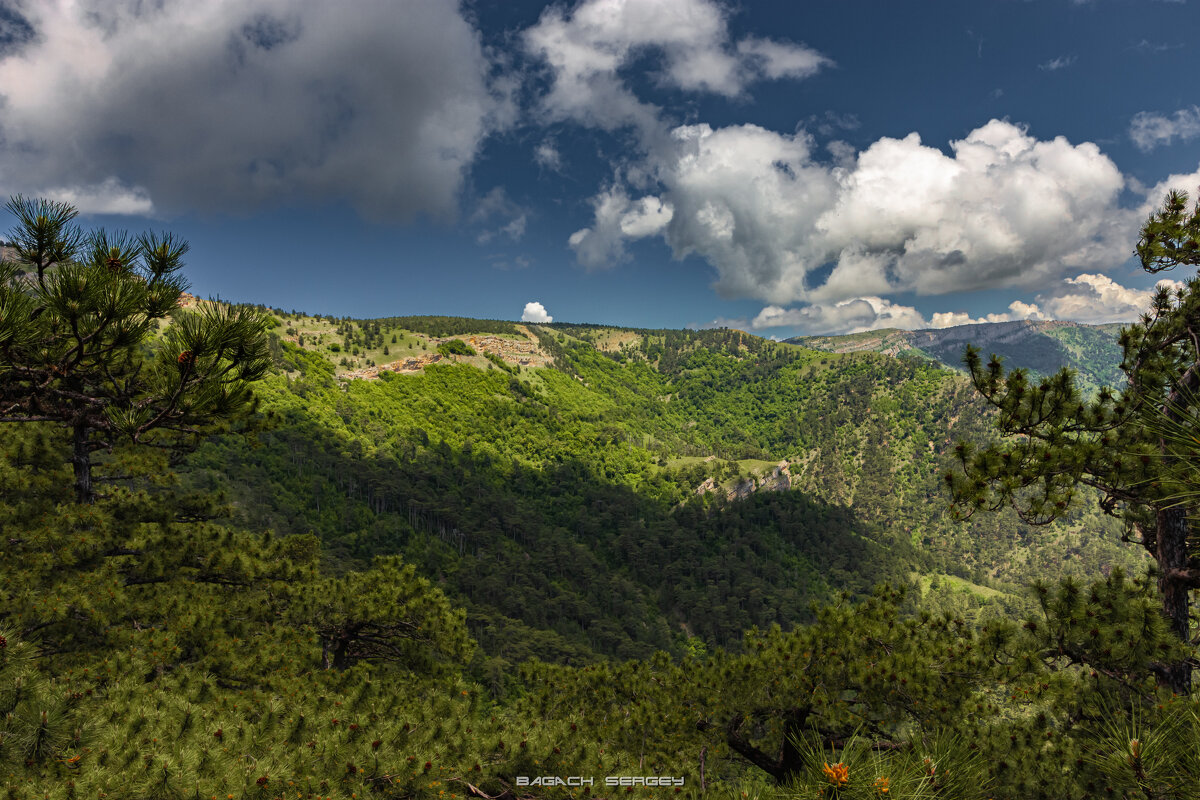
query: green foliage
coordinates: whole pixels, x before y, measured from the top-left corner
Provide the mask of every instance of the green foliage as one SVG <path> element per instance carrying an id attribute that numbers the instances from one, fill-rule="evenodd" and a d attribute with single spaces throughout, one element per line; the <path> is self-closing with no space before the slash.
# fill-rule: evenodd
<path id="1" fill-rule="evenodd" d="M 633 657 L 680 646 L 671 630 L 683 624 L 713 644 L 735 645 L 750 625 L 786 624 L 809 617 L 808 603 L 839 587 L 865 593 L 880 578 L 901 579 L 922 562 L 909 544 L 857 519 L 855 514 L 795 493 L 761 493 L 745 503 L 719 502 L 694 496 L 705 470 L 663 471 L 613 423 L 616 403 L 597 393 L 579 391 L 579 382 L 556 373 L 544 374 L 540 393 L 500 373 L 434 365 L 418 375 L 351 383 L 344 391 L 317 373 L 289 382 L 269 380 L 260 392 L 282 426 L 259 436 L 252 452 L 239 439 L 209 443 L 192 464 L 222 471 L 230 491 L 241 495 L 247 525 L 320 534 L 332 556 L 363 566 L 374 553 L 400 552 L 469 607 L 472 631 L 493 656 L 540 652 L 499 633 L 488 633 L 484 618 L 516 620 L 554 632 L 584 649 Z M 748 600 L 732 600 L 736 585 Z"/>
<path id="2" fill-rule="evenodd" d="M 1200 740 L 1200 718 L 1194 705 L 1173 702 L 1171 709 L 1148 723 L 1144 713 L 1136 707 L 1106 710 L 1104 723 L 1098 728 L 1089 759 L 1104 775 L 1113 790 L 1127 796 L 1139 796 L 1149 798 L 1200 798 L 1200 788 L 1196 783 L 1196 776 L 1200 774 L 1200 750 L 1194 744 Z"/>
<path id="3" fill-rule="evenodd" d="M 691 656 L 575 666 L 527 664 L 520 672 L 498 655 L 479 663 L 480 683 L 466 676 L 472 650 L 462 619 L 439 591 L 393 557 L 364 572 L 314 576 L 318 545 L 313 536 L 269 537 L 214 524 L 215 497 L 179 486 L 165 464 L 134 448 L 116 453 L 131 486 L 81 507 L 62 486 L 54 439 L 34 425 L 4 437 L 2 523 L 9 538 L 0 559 L 0 709 L 0 752 L 12 796 L 253 796 L 283 790 L 332 797 L 392 796 L 435 799 L 475 786 L 492 797 L 515 789 L 516 776 L 651 774 L 683 776 L 686 796 L 698 796 L 700 752 L 705 753 L 708 792 L 778 797 L 870 797 L 886 784 L 889 797 L 1073 797 L 1142 780 L 1119 758 L 1135 730 L 1146 744 L 1144 772 L 1164 787 L 1190 767 L 1186 747 L 1167 751 L 1192 709 L 1157 695 L 1139 673 L 1166 635 L 1145 584 L 1115 575 L 1099 585 L 1041 591 L 1040 610 L 1023 628 L 1002 621 L 980 628 L 965 618 L 923 612 L 901 593 L 886 589 L 821 609 L 810 625 L 750 631 L 738 652 L 689 645 Z"/>
<path id="4" fill-rule="evenodd" d="M 468 640 L 461 610 L 453 610 L 442 594 L 431 587 L 428 580 L 416 577 L 414 568 L 393 558 L 378 558 L 373 568 L 303 586 L 288 595 L 286 616 L 296 625 L 308 627 L 316 632 L 321 644 L 323 668 L 345 669 L 361 661 L 387 663 L 412 672 L 430 673 L 448 663 L 461 664 L 469 661 L 473 644 Z"/>
<path id="5" fill-rule="evenodd" d="M 469 334 L 481 334 L 518 335 L 518 331 L 514 323 L 498 320 L 485 320 L 445 316 L 404 316 L 384 318 L 372 321 L 382 326 L 389 328 L 400 328 L 434 338 L 453 337 Z"/>
<path id="6" fill-rule="evenodd" d="M 519 368 L 515 368 L 494 353 L 486 352 L 483 354 L 491 363 L 500 369 L 511 374 L 516 374 L 519 372 Z"/>
<path id="7" fill-rule="evenodd" d="M 157 337 L 158 325 L 177 305 L 186 284 L 179 274 L 188 245 L 171 234 L 148 233 L 135 237 L 98 230 L 86 235 L 73 224 L 76 210 L 67 204 L 16 196 L 5 206 L 19 221 L 13 233 L 18 261 L 0 263 L 0 422 L 54 422 L 70 431 L 77 500 L 91 500 L 91 453 L 111 449 L 118 439 L 162 444 L 165 436 L 196 433 L 246 410 L 252 404 L 248 384 L 263 375 L 270 364 L 265 330 L 270 322 L 253 310 L 209 304 L 196 314 L 180 314 L 163 337 Z"/>
<path id="8" fill-rule="evenodd" d="M 797 743 L 802 765 L 788 789 L 797 796 L 806 798 L 833 797 L 842 800 L 933 797 L 982 798 L 990 796 L 991 781 L 977 747 L 970 747 L 963 738 L 950 734 L 933 735 L 910 747 L 899 748 L 881 747 L 868 738 L 855 734 L 838 746 L 830 746 L 811 731 L 799 737 Z"/>
<path id="9" fill-rule="evenodd" d="M 1136 250 L 1146 272 L 1158 273 L 1181 265 L 1200 266 L 1200 204 L 1195 205 L 1189 214 L 1187 206 L 1188 197 L 1185 192 L 1171 191 L 1165 199 L 1161 208 L 1152 214 L 1141 230 Z"/>
<path id="10" fill-rule="evenodd" d="M 1142 322 L 1121 331 L 1126 386 L 1118 392 L 1103 387 L 1093 400 L 1083 401 L 1069 370 L 1032 385 L 1020 369 L 1006 373 L 998 358 L 984 366 L 977 351 L 969 347 L 965 359 L 977 390 L 997 411 L 997 424 L 1009 440 L 980 450 L 964 442 L 956 448 L 961 471 L 944 474 L 961 515 L 1008 505 L 1032 523 L 1045 524 L 1064 514 L 1084 486 L 1101 491 L 1100 507 L 1107 513 L 1121 518 L 1158 565 L 1163 607 L 1178 638 L 1190 639 L 1189 593 L 1200 585 L 1200 569 L 1192 508 L 1179 498 L 1180 472 L 1194 473 L 1194 465 L 1183 465 L 1167 445 L 1162 430 L 1193 418 L 1195 393 L 1200 386 L 1200 353 L 1194 332 L 1200 315 L 1200 284 L 1194 279 L 1176 294 L 1161 286 Z M 1185 194 L 1172 193 L 1144 226 L 1138 248 L 1145 269 L 1153 273 L 1176 265 L 1200 263 L 1196 236 L 1200 226 L 1200 206 L 1188 217 Z M 1177 661 L 1163 676 L 1178 692 L 1189 687 L 1191 666 Z"/>
<path id="11" fill-rule="evenodd" d="M 471 356 L 476 355 L 475 351 L 460 339 L 452 339 L 438 345 L 437 350 L 440 353 L 447 356 L 454 355 Z"/>

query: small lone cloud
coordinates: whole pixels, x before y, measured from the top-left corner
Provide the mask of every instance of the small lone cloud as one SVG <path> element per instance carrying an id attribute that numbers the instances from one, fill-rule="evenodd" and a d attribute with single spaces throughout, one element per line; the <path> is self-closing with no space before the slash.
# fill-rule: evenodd
<path id="1" fill-rule="evenodd" d="M 507 255 L 499 254 L 488 255 L 489 265 L 494 269 L 504 271 L 509 271 L 522 270 L 531 266 L 533 262 L 531 258 L 525 255 L 519 255 L 511 259 Z"/>
<path id="2" fill-rule="evenodd" d="M 1145 152 L 1149 151 L 1160 145 L 1169 145 L 1175 140 L 1186 141 L 1200 136 L 1200 106 L 1194 106 L 1189 109 L 1180 109 L 1170 116 L 1153 112 L 1140 112 L 1131 119 L 1130 136 L 1138 148 Z"/>
<path id="3" fill-rule="evenodd" d="M 1132 45 L 1132 49 L 1142 52 L 1155 54 L 1165 52 L 1183 47 L 1183 43 L 1152 42 L 1144 38 Z"/>
<path id="4" fill-rule="evenodd" d="M 1077 60 L 1077 56 L 1072 55 L 1070 56 L 1059 56 L 1048 61 L 1037 65 L 1040 70 L 1051 72 L 1064 69 L 1074 64 Z"/>
<path id="5" fill-rule="evenodd" d="M 534 149 L 534 160 L 541 167 L 554 172 L 561 172 L 563 167 L 562 157 L 560 152 L 552 139 L 546 139 Z"/>
<path id="6" fill-rule="evenodd" d="M 535 323 L 552 323 L 553 317 L 548 314 L 544 306 L 540 302 L 533 301 L 526 303 L 521 317 L 521 321 Z"/>
<path id="7" fill-rule="evenodd" d="M 502 236 L 513 242 L 519 241 L 525 233 L 530 210 L 509 198 L 504 188 L 498 186 L 479 199 L 470 218 L 471 223 L 483 227 L 475 236 L 477 244 L 486 244 Z"/>

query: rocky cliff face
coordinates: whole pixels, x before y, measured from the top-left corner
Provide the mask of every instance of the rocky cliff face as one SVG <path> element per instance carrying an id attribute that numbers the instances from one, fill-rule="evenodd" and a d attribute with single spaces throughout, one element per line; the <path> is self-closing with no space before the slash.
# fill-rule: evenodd
<path id="1" fill-rule="evenodd" d="M 911 331 L 890 329 L 838 336 L 814 336 L 789 339 L 789 343 L 832 352 L 853 352 L 872 351 L 898 353 L 905 350 L 920 349 L 928 352 L 947 351 L 961 352 L 968 343 L 981 347 L 1027 343 L 1034 339 L 1045 338 L 1049 332 L 1059 328 L 1096 329 L 1100 327 L 1064 321 L 1046 321 L 1022 320 L 1020 321 L 970 324 L 939 329 L 930 329 Z"/>
<path id="2" fill-rule="evenodd" d="M 989 345 L 1010 344 L 1025 342 L 1034 337 L 1039 337 L 1056 328 L 1069 327 L 1085 327 L 1073 322 L 1021 320 L 1017 321 L 966 325 L 934 330 L 923 330 L 907 332 L 909 342 L 915 347 L 940 349 L 948 347 L 962 349 L 969 343 L 983 348 Z"/>
<path id="3" fill-rule="evenodd" d="M 742 500 L 757 492 L 764 491 L 788 491 L 792 486 L 792 477 L 789 471 L 789 462 L 781 461 L 768 473 L 764 475 L 754 475 L 741 479 L 732 486 L 727 488 L 720 485 L 711 477 L 702 482 L 696 489 L 696 494 L 715 493 L 723 496 L 727 499 L 733 499 Z"/>
<path id="4" fill-rule="evenodd" d="M 478 352 L 488 353 L 499 357 L 509 364 L 524 366 L 544 367 L 552 363 L 553 359 L 541 349 L 535 337 L 525 325 L 516 325 L 517 330 L 526 337 L 524 341 L 489 335 L 473 335 L 461 338 L 470 346 Z M 440 342 L 444 340 L 432 340 Z"/>

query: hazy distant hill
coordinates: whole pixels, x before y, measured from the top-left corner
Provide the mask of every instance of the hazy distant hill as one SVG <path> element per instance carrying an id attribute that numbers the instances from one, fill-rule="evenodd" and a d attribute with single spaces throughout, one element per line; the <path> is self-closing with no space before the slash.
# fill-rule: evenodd
<path id="1" fill-rule="evenodd" d="M 798 337 L 787 342 L 830 352 L 880 352 L 892 355 L 907 353 L 921 355 L 951 368 L 963 370 L 962 358 L 966 345 L 974 344 L 982 350 L 985 357 L 994 354 L 1001 356 L 1008 368 L 1023 367 L 1038 375 L 1050 375 L 1065 366 L 1075 370 L 1085 391 L 1093 390 L 1101 385 L 1118 385 L 1124 380 L 1119 368 L 1122 353 L 1116 341 L 1121 324 L 1085 325 L 1068 321 L 1025 321 L 971 324 L 941 329 L 910 331 L 887 329 L 847 335 Z"/>

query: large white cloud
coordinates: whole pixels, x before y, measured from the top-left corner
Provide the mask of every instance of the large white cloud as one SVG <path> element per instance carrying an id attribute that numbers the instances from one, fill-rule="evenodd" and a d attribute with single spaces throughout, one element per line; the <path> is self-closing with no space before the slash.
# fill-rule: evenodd
<path id="1" fill-rule="evenodd" d="M 1073 145 L 1062 137 L 1040 142 L 1012 123 L 994 120 L 951 143 L 952 156 L 923 145 L 914 133 L 902 140 L 882 139 L 860 154 L 854 169 L 842 173 L 837 204 L 818 221 L 830 256 L 860 249 L 888 257 L 887 272 L 890 287 L 931 294 L 995 287 L 1038 287 L 1057 276 L 1101 263 L 1120 261 L 1129 247 L 1133 218 L 1115 205 L 1125 180 L 1113 162 L 1092 143 Z M 861 274 L 861 268 L 852 263 L 850 271 Z M 835 285 L 833 295 L 845 291 Z"/>
<path id="2" fill-rule="evenodd" d="M 717 288 L 726 296 L 753 297 L 781 306 L 794 302 L 825 303 L 901 291 L 937 294 L 984 288 L 1013 287 L 1034 288 L 1098 264 L 1114 264 L 1124 260 L 1139 218 L 1116 204 L 1125 180 L 1115 165 L 1092 143 L 1073 144 L 1061 137 L 1038 141 L 1018 125 L 995 119 L 951 144 L 949 154 L 923 144 L 915 133 L 901 139 L 883 138 L 838 166 L 819 159 L 807 133 L 783 134 L 748 125 L 714 129 L 705 124 L 674 128 L 668 145 L 657 147 L 647 158 L 647 172 L 658 182 L 660 202 L 674 211 L 662 233 L 678 258 L 698 254 L 718 271 Z M 622 254 L 623 234 L 600 213 L 612 210 L 597 202 L 596 224 L 571 238 L 576 246 L 603 232 L 605 248 L 594 248 L 585 262 L 594 267 L 604 254 Z"/>
<path id="3" fill-rule="evenodd" d="M 698 253 L 718 269 L 718 289 L 727 295 L 760 297 L 776 304 L 789 302 L 806 295 L 805 276 L 820 258 L 814 247 L 815 220 L 834 200 L 837 182 L 830 170 L 812 161 L 812 142 L 806 134 L 782 135 L 750 124 L 714 130 L 708 124 L 675 128 L 672 150 L 661 158 L 657 173 L 666 190 L 662 198 L 674 208 L 673 218 L 663 232 L 677 257 Z"/>
<path id="4" fill-rule="evenodd" d="M 265 204 L 310 199 L 348 201 L 373 218 L 405 219 L 421 212 L 445 218 L 454 214 L 464 174 L 492 120 L 504 118 L 504 102 L 488 90 L 488 65 L 477 34 L 452 0 L 409 0 L 400 6 L 386 0 L 363 0 L 348 8 L 321 0 L 164 0 L 156 3 L 17 0 L 16 9 L 33 33 L 0 55 L 0 192 L 51 193 L 73 198 L 88 210 L 114 211 L 110 190 L 121 189 L 115 211 L 146 213 L 149 203 L 165 214 L 191 209 L 244 211 Z"/>
<path id="5" fill-rule="evenodd" d="M 570 10 L 553 5 L 523 37 L 526 50 L 548 66 L 549 85 L 539 101 L 544 116 L 609 130 L 632 128 L 639 150 L 618 169 L 614 182 L 593 197 L 593 221 L 568 238 L 579 262 L 591 270 L 626 260 L 629 241 L 661 235 L 678 259 L 695 254 L 716 268 L 716 288 L 725 296 L 758 298 L 780 308 L 798 302 L 843 316 L 872 305 L 841 308 L 837 303 L 901 291 L 936 294 L 986 288 L 1039 288 L 1064 276 L 1125 260 L 1138 215 L 1116 204 L 1126 181 L 1115 165 L 1093 142 L 1074 144 L 1061 137 L 1040 141 L 1012 122 L 994 119 L 950 144 L 947 152 L 923 144 L 916 133 L 899 139 L 883 138 L 856 154 L 845 143 L 829 143 L 832 163 L 804 130 L 785 134 L 746 124 L 717 128 L 704 124 L 670 127 L 661 109 L 639 98 L 622 75 L 648 53 L 655 57 L 660 85 L 737 96 L 755 79 L 810 76 L 828 61 L 803 45 L 748 38 L 733 42 L 723 7 L 710 0 L 583 0 Z"/>

